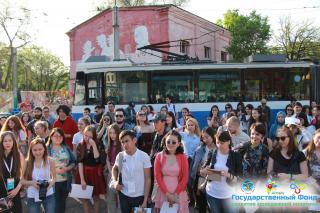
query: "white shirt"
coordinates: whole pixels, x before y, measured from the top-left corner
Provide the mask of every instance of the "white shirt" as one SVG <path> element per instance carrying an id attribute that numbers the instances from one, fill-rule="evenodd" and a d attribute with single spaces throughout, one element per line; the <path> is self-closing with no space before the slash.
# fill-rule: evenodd
<path id="1" fill-rule="evenodd" d="M 206 188 L 206 192 L 211 196 L 215 198 L 222 199 L 224 199 L 231 198 L 233 190 L 233 189 L 226 181 L 227 178 L 225 176 L 221 176 L 221 180 L 219 181 L 208 181 Z M 218 151 L 217 154 L 217 160 L 214 166 L 214 169 L 219 170 L 221 170 L 228 171 L 228 167 L 226 165 L 228 157 L 228 154 L 226 155 L 220 153 L 220 151 Z"/>
<path id="2" fill-rule="evenodd" d="M 175 108 L 174 104 L 172 103 L 168 104 L 166 104 L 167 108 L 168 108 L 168 112 L 173 112 L 174 114 L 175 115 L 176 115 Z"/>
<path id="3" fill-rule="evenodd" d="M 76 132 L 78 133 L 74 134 L 72 142 L 72 144 L 78 145 L 83 139 L 83 136 L 80 132 Z"/>
<path id="4" fill-rule="evenodd" d="M 241 130 L 239 135 L 233 135 L 231 136 L 232 140 L 232 144 L 234 148 L 235 147 L 239 145 L 239 144 L 243 144 L 249 142 L 250 140 L 250 138 L 247 134 L 242 131 Z"/>
<path id="5" fill-rule="evenodd" d="M 144 169 L 147 168 L 151 168 L 151 164 L 149 156 L 144 152 L 138 149 L 137 149 L 135 153 L 133 155 L 129 155 L 125 152 L 121 152 L 123 153 L 123 160 L 121 172 L 122 174 L 122 179 L 123 187 L 121 191 L 124 194 L 129 197 L 136 197 L 143 196 L 144 194 L 144 185 L 145 181 L 144 174 Z M 115 165 L 119 167 L 119 153 L 116 158 Z"/>
<path id="6" fill-rule="evenodd" d="M 32 178 L 33 181 L 45 180 L 49 181 L 51 178 L 50 164 L 48 159 L 46 165 L 43 164 L 42 163 L 40 168 L 35 167 L 35 166 L 33 167 Z M 32 185 L 27 188 L 27 197 L 30 198 L 35 198 L 36 202 L 35 200 L 36 203 L 39 198 L 39 190 L 38 190 L 33 186 Z M 53 188 L 55 186 L 51 186 L 49 190 L 47 190 L 46 196 L 52 195 L 54 193 Z"/>

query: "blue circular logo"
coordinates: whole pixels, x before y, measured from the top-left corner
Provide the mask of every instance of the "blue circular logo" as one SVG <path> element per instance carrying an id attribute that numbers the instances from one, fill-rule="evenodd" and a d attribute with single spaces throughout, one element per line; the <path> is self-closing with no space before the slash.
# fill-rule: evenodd
<path id="1" fill-rule="evenodd" d="M 255 186 L 253 182 L 249 180 L 245 180 L 242 184 L 241 186 L 241 190 L 245 193 L 248 194 L 252 193 L 255 189 Z"/>

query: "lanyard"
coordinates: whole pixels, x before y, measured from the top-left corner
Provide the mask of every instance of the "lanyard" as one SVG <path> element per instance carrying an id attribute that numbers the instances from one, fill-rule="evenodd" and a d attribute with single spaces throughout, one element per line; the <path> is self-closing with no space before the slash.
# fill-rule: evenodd
<path id="1" fill-rule="evenodd" d="M 11 175 L 13 163 L 13 157 L 11 157 L 10 170 L 9 168 L 6 161 L 3 159 L 4 163 L 5 166 L 10 175 L 10 179 L 11 177 Z"/>

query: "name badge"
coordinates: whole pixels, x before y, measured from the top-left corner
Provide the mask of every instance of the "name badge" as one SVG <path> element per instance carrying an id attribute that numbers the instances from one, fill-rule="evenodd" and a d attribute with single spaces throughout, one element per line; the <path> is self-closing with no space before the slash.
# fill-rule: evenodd
<path id="1" fill-rule="evenodd" d="M 14 189 L 14 182 L 15 184 L 14 178 L 8 178 L 7 181 L 7 190 L 9 191 Z"/>
<path id="2" fill-rule="evenodd" d="M 135 183 L 131 181 L 129 182 L 128 183 L 128 193 L 134 193 L 135 191 Z"/>

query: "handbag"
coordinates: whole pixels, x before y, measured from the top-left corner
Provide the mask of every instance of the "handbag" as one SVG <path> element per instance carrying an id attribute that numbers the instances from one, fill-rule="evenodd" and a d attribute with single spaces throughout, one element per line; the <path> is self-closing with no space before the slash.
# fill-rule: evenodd
<path id="1" fill-rule="evenodd" d="M 158 193 L 158 189 L 159 187 L 157 183 L 155 182 L 154 181 L 153 191 L 152 189 L 151 198 L 152 202 L 154 202 L 157 194 Z M 163 152 L 161 152 L 160 155 L 160 168 L 162 164 L 163 155 Z"/>
<path id="2" fill-rule="evenodd" d="M 176 204 L 171 204 L 167 201 L 165 201 L 162 205 L 161 210 L 160 208 L 160 213 L 177 213 L 178 211 L 178 206 L 179 208 L 178 204 L 174 203 Z"/>
<path id="3" fill-rule="evenodd" d="M 203 177 L 199 176 L 198 180 L 197 189 L 201 191 L 204 191 L 206 187 L 207 181 L 207 179 Z"/>
<path id="4" fill-rule="evenodd" d="M 118 176 L 117 180 L 115 180 L 111 177 L 109 184 L 109 189 L 113 191 L 116 191 L 115 186 L 114 186 L 116 181 L 118 180 L 122 169 L 123 153 L 121 152 L 119 152 L 119 159 L 118 172 Z"/>

